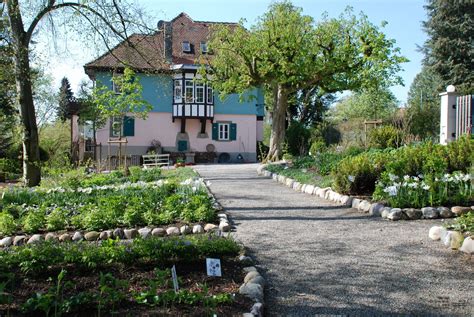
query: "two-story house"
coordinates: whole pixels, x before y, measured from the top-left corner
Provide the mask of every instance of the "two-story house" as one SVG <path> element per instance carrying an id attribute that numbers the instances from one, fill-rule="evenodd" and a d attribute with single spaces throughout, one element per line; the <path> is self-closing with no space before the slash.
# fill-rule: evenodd
<path id="1" fill-rule="evenodd" d="M 112 76 L 119 76 L 126 64 L 134 69 L 143 88 L 143 96 L 153 107 L 146 120 L 126 116 L 124 121 L 122 135 L 127 138 L 127 153 L 131 155 L 144 155 L 152 143 L 159 143 L 164 153 L 186 153 L 194 155 L 197 163 L 209 161 L 230 162 L 257 162 L 257 141 L 263 140 L 263 124 L 264 108 L 263 91 L 255 88 L 247 93 L 255 98 L 239 98 L 238 94 L 228 95 L 224 100 L 203 80 L 197 72 L 200 66 L 197 61 L 204 55 L 208 54 L 207 43 L 212 25 L 220 22 L 193 21 L 187 14 L 182 13 L 170 21 L 159 21 L 156 32 L 151 35 L 134 34 L 107 53 L 84 66 L 86 72 L 91 79 L 113 89 Z M 118 135 L 119 131 L 114 131 L 113 117 L 102 127 L 96 131 L 96 142 L 107 147 L 111 138 Z M 73 140 L 78 141 L 84 133 L 80 134 L 77 129 Z M 112 153 L 116 153 L 118 146 L 111 144 Z M 104 149 L 102 153 L 102 158 L 109 153 Z M 224 23 L 230 27 L 235 27 L 234 23 Z"/>

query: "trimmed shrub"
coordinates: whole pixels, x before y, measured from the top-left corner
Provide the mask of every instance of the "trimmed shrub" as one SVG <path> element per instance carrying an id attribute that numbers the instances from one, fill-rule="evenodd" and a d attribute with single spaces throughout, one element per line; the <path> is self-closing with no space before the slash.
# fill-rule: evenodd
<path id="1" fill-rule="evenodd" d="M 385 125 L 387 126 L 378 127 L 371 130 L 368 136 L 368 146 L 371 148 L 385 149 L 386 148 L 397 148 L 402 145 L 403 137 L 403 132 L 400 130 L 390 125 Z"/>
<path id="2" fill-rule="evenodd" d="M 383 171 L 385 166 L 389 159 L 389 153 L 378 151 L 371 151 L 362 153 L 356 156 L 344 158 L 333 172 L 334 184 L 333 184 L 336 191 L 346 194 L 359 195 L 370 195 L 374 191 L 376 182 Z"/>

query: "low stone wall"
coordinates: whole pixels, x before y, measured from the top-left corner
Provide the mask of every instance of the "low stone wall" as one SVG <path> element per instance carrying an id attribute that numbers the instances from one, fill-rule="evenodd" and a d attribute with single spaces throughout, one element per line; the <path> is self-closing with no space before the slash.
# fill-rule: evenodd
<path id="1" fill-rule="evenodd" d="M 112 230 L 96 231 L 51 232 L 41 234 L 25 235 L 7 236 L 0 240 L 0 247 L 20 246 L 26 244 L 31 244 L 40 243 L 43 241 L 51 241 L 66 242 L 71 241 L 75 242 L 82 241 L 102 241 L 110 238 L 115 239 L 127 240 L 134 239 L 138 237 L 145 239 L 152 236 L 160 237 L 196 234 L 213 231 L 220 230 L 225 232 L 230 230 L 230 224 L 221 220 L 220 226 L 210 223 L 205 224 L 183 225 L 179 226 L 159 227 L 125 228 L 117 228 Z M 223 214 L 219 214 L 219 218 L 224 217 L 227 219 L 227 215 Z"/>
<path id="2" fill-rule="evenodd" d="M 410 208 L 391 208 L 379 202 L 372 202 L 347 195 L 340 194 L 332 190 L 330 187 L 322 188 L 309 184 L 303 184 L 293 179 L 269 171 L 264 168 L 268 165 L 260 165 L 257 169 L 257 174 L 262 176 L 271 177 L 273 180 L 285 185 L 293 190 L 316 196 L 328 200 L 356 209 L 362 213 L 367 213 L 372 216 L 376 217 L 380 217 L 394 221 L 403 220 L 434 219 L 441 218 L 450 218 L 459 216 L 469 211 L 474 210 L 474 206 L 469 207 L 455 206 L 450 208 L 444 207 L 425 207 L 420 209 Z"/>

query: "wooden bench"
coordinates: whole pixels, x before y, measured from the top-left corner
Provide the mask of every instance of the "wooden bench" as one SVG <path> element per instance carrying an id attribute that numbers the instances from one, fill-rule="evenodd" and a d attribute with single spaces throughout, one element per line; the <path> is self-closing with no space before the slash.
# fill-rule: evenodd
<path id="1" fill-rule="evenodd" d="M 165 166 L 169 167 L 170 163 L 170 154 L 148 154 L 146 155 L 142 155 L 143 161 L 143 167 L 145 168 L 156 167 L 160 167 Z"/>

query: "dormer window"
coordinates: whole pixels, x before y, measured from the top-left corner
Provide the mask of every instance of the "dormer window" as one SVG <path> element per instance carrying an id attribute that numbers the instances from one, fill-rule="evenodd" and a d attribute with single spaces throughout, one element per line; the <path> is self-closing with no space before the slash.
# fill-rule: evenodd
<path id="1" fill-rule="evenodd" d="M 207 48 L 207 44 L 206 42 L 202 42 L 201 41 L 200 46 L 201 53 L 206 54 L 208 52 Z"/>
<path id="2" fill-rule="evenodd" d="M 185 52 L 191 52 L 191 46 L 189 41 L 183 41 L 182 44 L 182 51 Z"/>

